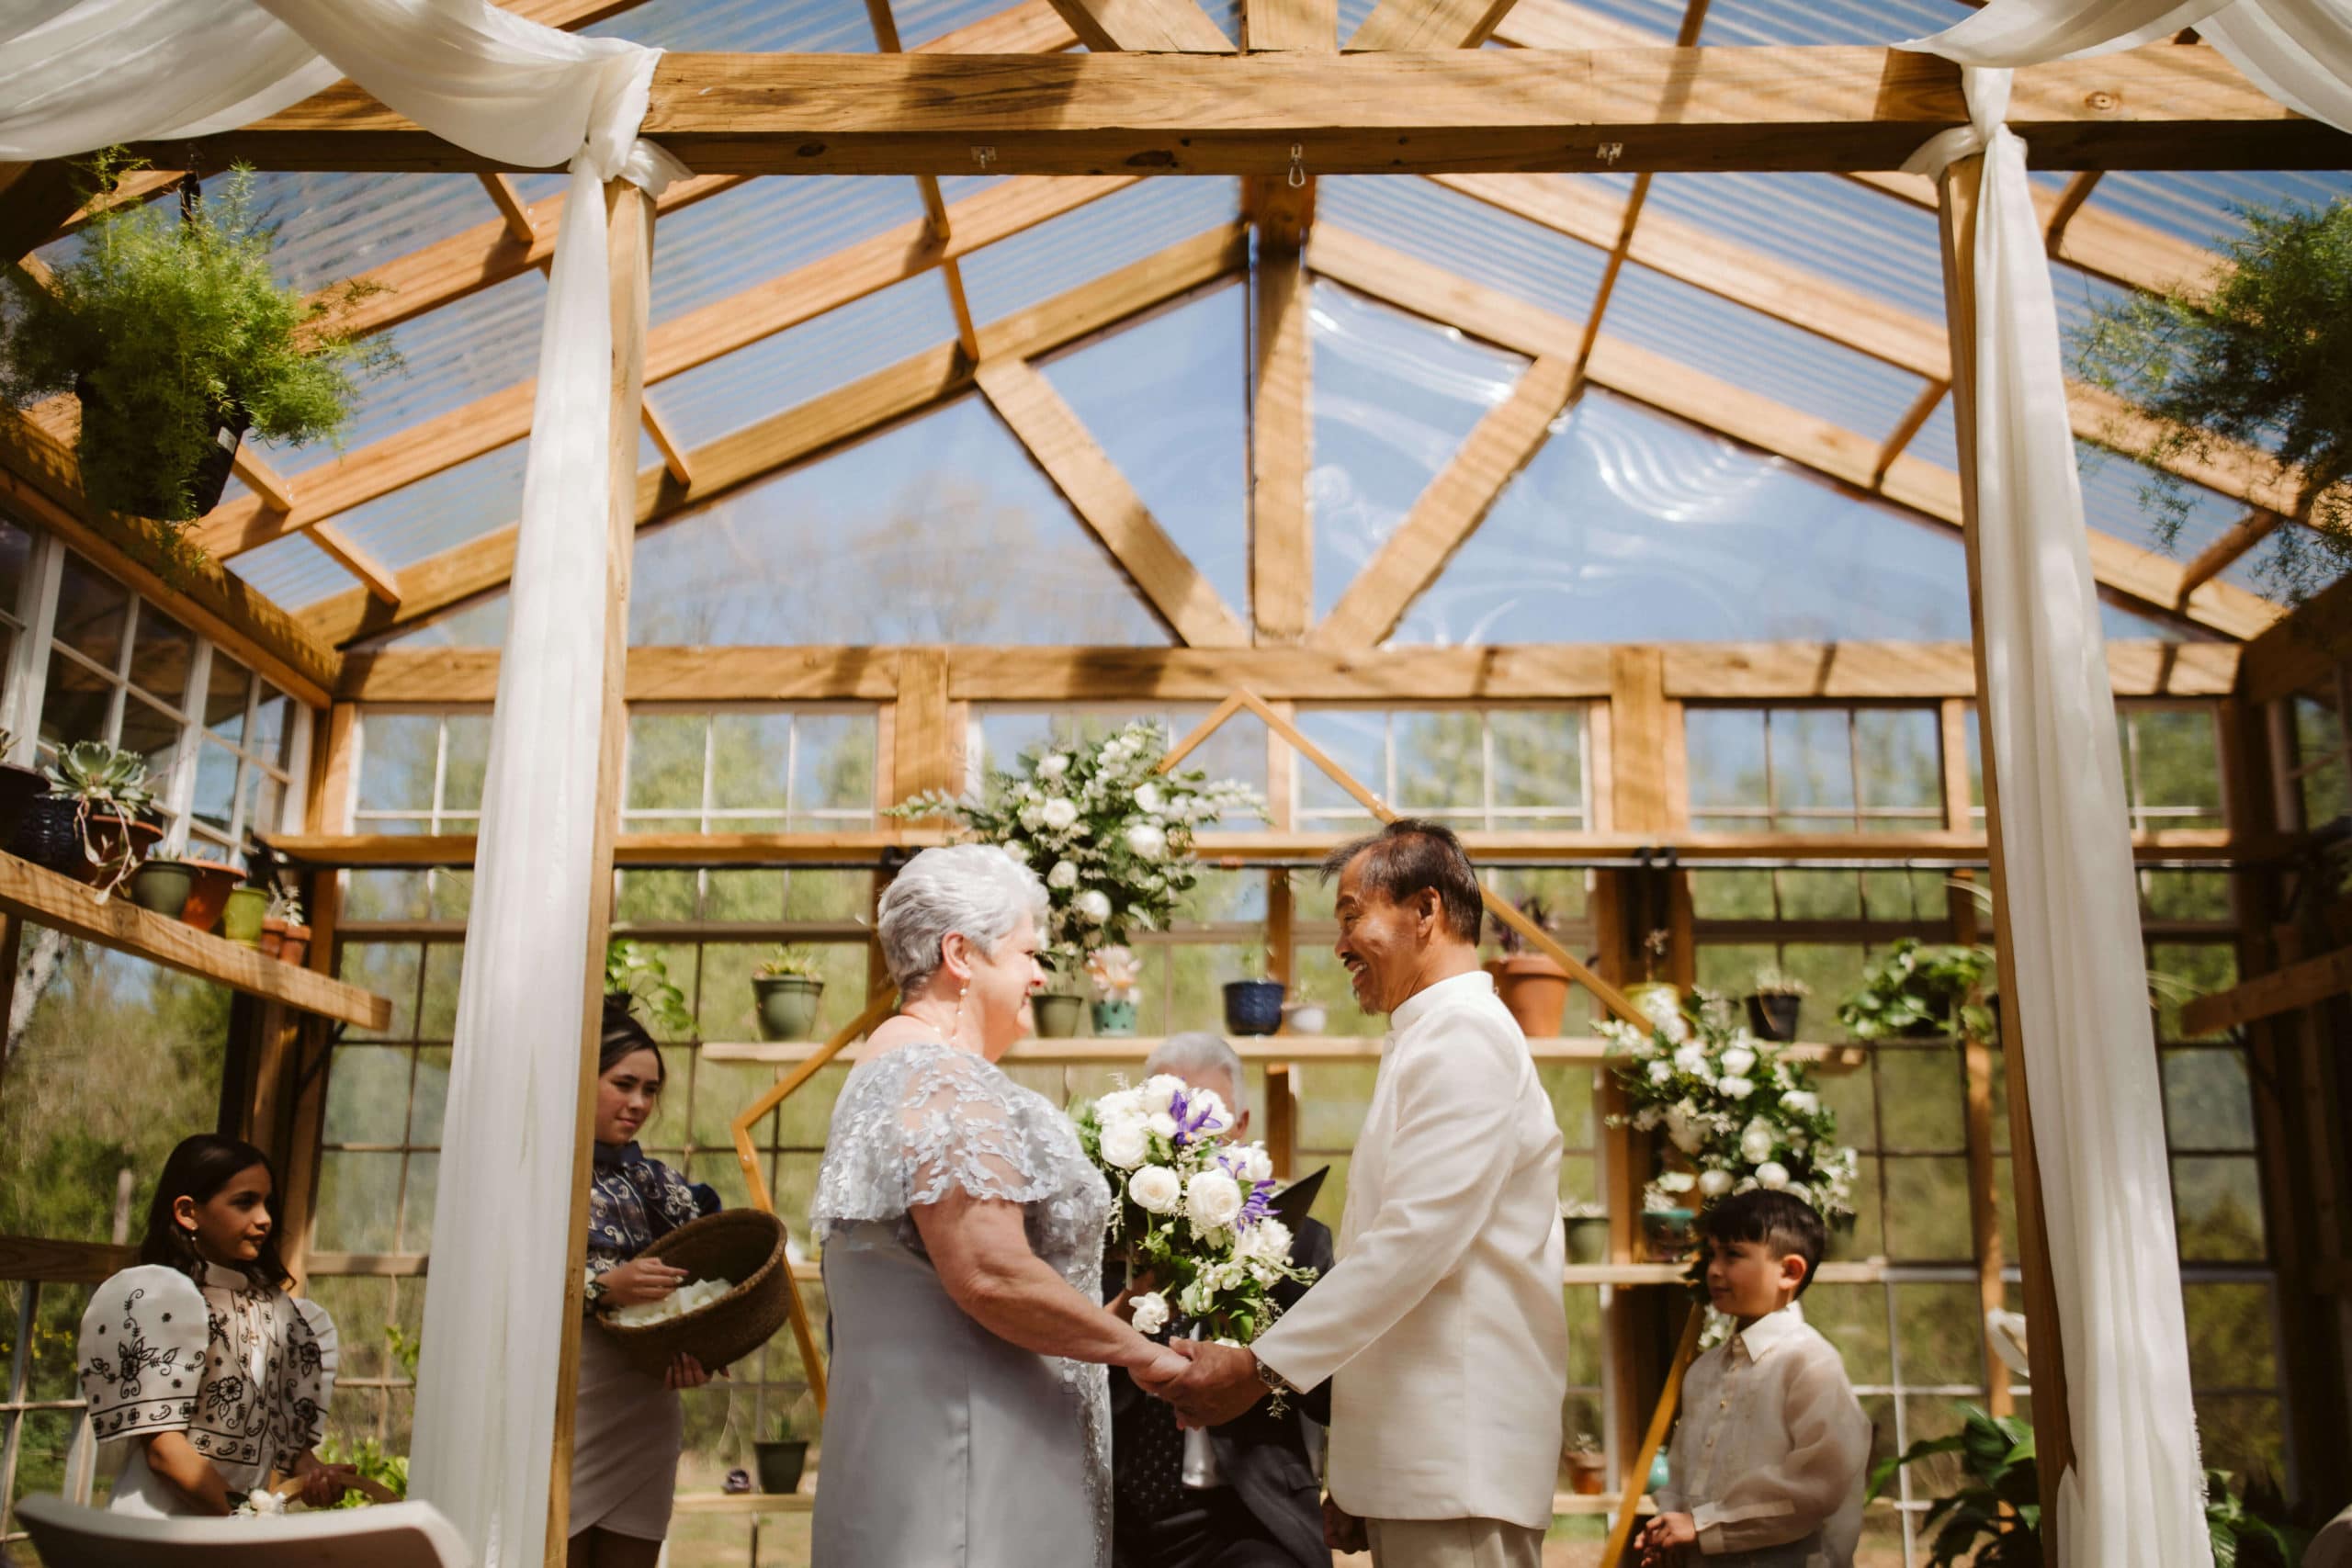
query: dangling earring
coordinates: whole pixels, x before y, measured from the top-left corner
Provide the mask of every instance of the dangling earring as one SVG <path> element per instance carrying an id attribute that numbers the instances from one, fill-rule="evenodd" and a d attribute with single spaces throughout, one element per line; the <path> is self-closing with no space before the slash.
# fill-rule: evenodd
<path id="1" fill-rule="evenodd" d="M 957 1007 L 949 1044 L 960 1046 L 961 1037 L 968 992 L 968 979 L 959 986 Z"/>

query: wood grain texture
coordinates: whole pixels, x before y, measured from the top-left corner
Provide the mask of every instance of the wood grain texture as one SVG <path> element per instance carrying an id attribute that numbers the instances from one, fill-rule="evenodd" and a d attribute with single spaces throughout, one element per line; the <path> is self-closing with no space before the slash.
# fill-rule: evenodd
<path id="1" fill-rule="evenodd" d="M 1193 0 L 1052 0 L 1055 9 L 1081 42 L 1093 51 L 1233 53 L 1237 46 Z"/>
<path id="2" fill-rule="evenodd" d="M 970 171 L 974 146 L 993 148 L 996 173 L 1282 173 L 1293 143 L 1309 142 L 1317 173 L 1594 170 L 1615 143 L 1619 170 L 1876 170 L 1895 168 L 1928 137 L 1966 121 L 1956 66 L 1927 56 L 1878 48 L 1466 50 L 1423 52 L 989 56 L 665 54 L 642 130 L 702 174 L 952 174 Z M 2009 124 L 2032 143 L 2039 168 L 2340 167 L 2348 139 L 2272 103 L 2211 50 L 2169 45 L 2017 72 Z M 501 166 L 432 136 L 357 90 L 342 85 L 259 122 L 187 145 L 136 150 L 216 166 L 242 158 L 262 168 L 478 170 Z"/>
<path id="3" fill-rule="evenodd" d="M 1574 361 L 1548 355 L 1533 360 L 1509 398 L 1484 415 L 1444 469 L 1441 471 L 1311 636 L 1317 647 L 1375 647 L 1395 630 L 1414 600 L 1433 583 L 1486 516 L 1508 483 L 1540 449 L 1552 423 L 1566 408 L 1577 382 Z"/>
<path id="4" fill-rule="evenodd" d="M 1329 52 L 1336 49 L 1337 0 L 1242 0 L 1243 46 L 1252 51 L 1306 51 Z"/>
<path id="5" fill-rule="evenodd" d="M 1313 426 L 1309 395 L 1313 355 L 1307 277 L 1295 249 L 1262 245 L 1252 280 L 1254 363 L 1250 410 L 1251 613 L 1258 642 L 1293 645 L 1306 637 L 1313 613 L 1313 532 L 1308 502 Z"/>
<path id="6" fill-rule="evenodd" d="M 1194 647 L 1240 647 L 1250 640 L 1245 628 L 1207 580 L 1182 552 L 1063 399 L 1040 373 L 1020 359 L 1003 358 L 983 363 L 974 374 L 978 385 L 1033 458 L 1149 604 L 1184 644 Z"/>

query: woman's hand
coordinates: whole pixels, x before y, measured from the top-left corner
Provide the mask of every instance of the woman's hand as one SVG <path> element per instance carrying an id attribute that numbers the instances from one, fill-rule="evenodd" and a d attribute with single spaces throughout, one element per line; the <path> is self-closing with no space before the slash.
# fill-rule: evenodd
<path id="1" fill-rule="evenodd" d="M 639 1257 L 606 1271 L 601 1278 L 604 1287 L 601 1304 L 609 1308 L 626 1307 L 658 1302 L 672 1294 L 691 1278 L 687 1271 L 670 1266 L 654 1257 Z"/>
<path id="2" fill-rule="evenodd" d="M 313 1508 L 330 1507 L 340 1499 L 344 1493 L 356 1485 L 356 1469 L 351 1465 L 327 1465 L 317 1459 L 314 1453 L 307 1450 L 297 1459 L 292 1473 L 301 1483 L 299 1495 L 306 1506 Z"/>
<path id="3" fill-rule="evenodd" d="M 664 1371 L 664 1387 L 675 1390 L 694 1389 L 706 1385 L 716 1376 L 726 1376 L 723 1369 L 715 1373 L 705 1369 L 695 1357 L 682 1351 Z"/>
<path id="4" fill-rule="evenodd" d="M 1146 1393 L 1157 1395 L 1183 1377 L 1193 1364 L 1187 1358 L 1167 1348 L 1146 1341 L 1147 1354 L 1126 1363 L 1131 1378 Z"/>

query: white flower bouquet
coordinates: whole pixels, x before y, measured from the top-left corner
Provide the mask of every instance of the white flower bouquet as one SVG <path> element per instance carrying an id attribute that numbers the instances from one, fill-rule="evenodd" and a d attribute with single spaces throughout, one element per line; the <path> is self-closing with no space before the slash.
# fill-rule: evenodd
<path id="1" fill-rule="evenodd" d="M 884 814 L 902 818 L 951 817 L 973 838 L 1009 848 L 1040 874 L 1049 894 L 1051 930 L 1045 934 L 1055 957 L 1057 989 L 1074 988 L 1081 955 L 1124 943 L 1134 930 L 1166 930 L 1198 875 L 1192 851 L 1197 827 L 1230 815 L 1265 816 L 1264 799 L 1236 780 L 1209 781 L 1200 770 L 1156 773 L 1170 742 L 1158 725 L 1137 721 L 1091 746 L 1042 748 L 1023 752 L 1012 771 L 991 773 L 979 795 L 955 797 L 937 791 L 917 795 Z"/>
<path id="2" fill-rule="evenodd" d="M 1832 1223 L 1850 1220 L 1857 1158 L 1854 1149 L 1837 1144 L 1836 1116 L 1822 1104 L 1810 1071 L 1787 1057 L 1785 1046 L 1759 1039 L 1734 1021 L 1729 1003 L 1719 996 L 1701 991 L 1692 1017 L 1644 1029 L 1614 1019 L 1598 1026 L 1611 1046 L 1607 1059 L 1633 1110 L 1611 1121 L 1645 1131 L 1663 1130 L 1678 1168 L 1662 1171 L 1655 1185 L 1659 1194 L 1679 1199 L 1696 1192 L 1699 1208 L 1728 1194 L 1763 1188 L 1785 1190 L 1807 1202 Z"/>
<path id="3" fill-rule="evenodd" d="M 1272 1322 L 1279 1310 L 1271 1292 L 1280 1280 L 1311 1281 L 1315 1271 L 1290 1263 L 1291 1232 L 1270 1210 L 1275 1188 L 1271 1157 L 1261 1144 L 1238 1144 L 1220 1135 L 1232 1125 L 1231 1113 L 1214 1091 L 1191 1089 L 1174 1076 L 1161 1075 L 1070 1108 L 1085 1151 L 1104 1173 L 1120 1200 L 1112 1228 L 1136 1269 L 1148 1273 L 1157 1289 L 1132 1300 L 1134 1325 L 1147 1335 L 1159 1333 L 1180 1316 L 1198 1325 L 1208 1337 L 1246 1345 Z"/>

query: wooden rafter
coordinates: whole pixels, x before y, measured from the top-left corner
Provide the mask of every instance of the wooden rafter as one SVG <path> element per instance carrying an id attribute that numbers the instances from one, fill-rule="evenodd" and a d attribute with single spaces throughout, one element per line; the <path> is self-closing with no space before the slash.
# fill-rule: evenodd
<path id="1" fill-rule="evenodd" d="M 501 219 L 510 236 L 521 244 L 531 246 L 536 244 L 538 233 L 528 205 L 525 202 L 510 176 L 498 173 L 483 173 L 479 176 L 486 193 L 500 211 Z"/>
<path id="2" fill-rule="evenodd" d="M 2184 570 L 2182 591 L 2184 595 L 2213 579 L 2270 536 L 2284 521 L 2278 513 L 2257 508 L 2252 511 L 2192 559 Z"/>
<path id="3" fill-rule="evenodd" d="M 973 389 L 970 364 L 949 343 L 688 452 L 694 482 L 681 486 L 657 467 L 639 474 L 638 513 L 639 527 L 680 516 L 748 484 L 960 397 Z M 979 329 L 983 357 L 1042 355 L 1243 270 L 1248 261 L 1247 231 L 1237 226 L 1219 227 Z M 515 530 L 511 525 L 402 570 L 403 602 L 396 611 L 371 604 L 362 590 L 348 591 L 304 609 L 300 620 L 316 637 L 337 644 L 400 629 L 503 585 L 512 571 Z"/>
<path id="4" fill-rule="evenodd" d="M 1484 43 L 1510 9 L 1514 0 L 1381 0 L 1346 43 L 1350 51 L 1422 51 L 1475 48 Z"/>
<path id="5" fill-rule="evenodd" d="M 1375 647 L 1391 634 L 1414 600 L 1438 579 L 1449 560 L 1477 527 L 1507 485 L 1541 447 L 1551 424 L 1568 406 L 1577 380 L 1576 365 L 1565 357 L 1544 355 L 1531 363 L 1509 399 L 1487 412 L 1312 635 L 1312 645 L 1331 649 Z"/>
<path id="6" fill-rule="evenodd" d="M 1313 613 L 1313 531 L 1309 505 L 1312 424 L 1309 398 L 1313 355 L 1309 318 L 1310 285 L 1297 250 L 1265 244 L 1262 233 L 1251 281 L 1251 371 L 1250 412 L 1251 612 L 1259 642 L 1295 644 L 1306 636 Z"/>
<path id="7" fill-rule="evenodd" d="M 397 607 L 402 595 L 397 574 L 336 526 L 331 524 L 313 527 L 309 536 L 313 544 L 360 581 L 365 591 L 379 602 Z"/>
<path id="8" fill-rule="evenodd" d="M 1080 174 L 1113 167 L 1197 174 L 1281 174 L 1293 147 L 1309 143 L 1319 173 L 1441 172 L 1468 168 L 1856 170 L 1894 167 L 1929 136 L 1966 122 L 1958 68 L 1933 57 L 1877 47 L 1794 47 L 1704 50 L 1460 50 L 1438 53 L 1175 55 L 665 55 L 657 67 L 644 132 L 704 174 L 950 174 L 972 169 L 974 147 L 990 148 L 994 171 Z M 2352 139 L 2275 104 L 2211 50 L 2166 45 L 2016 72 L 2009 123 L 2033 143 L 2040 167 L 2328 167 L 2344 163 Z M 354 88 L 336 86 L 266 120 L 195 143 L 206 163 L 244 159 L 262 168 L 480 169 L 502 166 L 434 137 Z"/>
<path id="9" fill-rule="evenodd" d="M 1328 52 L 1336 48 L 1337 0 L 1242 0 L 1243 47 L 1254 52 L 1302 51 Z"/>
<path id="10" fill-rule="evenodd" d="M 640 401 L 640 416 L 644 431 L 661 454 L 665 469 L 679 484 L 691 486 L 694 473 L 684 450 L 649 397 Z"/>
<path id="11" fill-rule="evenodd" d="M 2109 281 L 2151 292 L 2177 287 L 2194 289 L 2225 264 L 2216 253 L 2116 214 L 2088 207 L 2075 212 L 2062 227 L 2051 257 Z M 1901 173 L 1860 171 L 1848 174 L 1849 179 L 1931 211 L 1937 205 L 1933 184 L 1922 176 Z M 2032 191 L 2038 216 L 2047 232 L 2064 194 L 2036 184 Z"/>
<path id="12" fill-rule="evenodd" d="M 976 382 L 1021 444 L 1152 608 L 1185 645 L 1196 647 L 1238 647 L 1250 641 L 1245 627 L 1194 564 L 1182 553 L 1077 416 L 1041 373 L 1016 356 L 983 362 L 975 374 Z"/>
<path id="13" fill-rule="evenodd" d="M 925 220 L 917 220 L 662 323 L 650 335 L 646 377 L 649 384 L 660 382 L 984 246 L 1124 188 L 1132 181 L 1124 175 L 1091 179 L 1013 182 L 983 190 L 953 206 L 954 239 L 935 242 Z M 242 501 L 215 509 L 200 528 L 198 542 L 218 557 L 228 558 L 522 438 L 529 431 L 534 385 L 526 381 L 340 457 L 304 475 L 301 502 L 288 513 Z"/>
<path id="14" fill-rule="evenodd" d="M 1860 491 L 1874 493 L 1951 527 L 1960 525 L 1958 476 L 1915 457 L 1900 457 L 1874 482 L 1881 443 L 1604 334 L 1587 367 L 1589 380 L 1695 423 L 1795 461 Z M 1391 304 L 1532 356 L 1573 356 L 1582 335 L 1580 325 L 1326 224 L 1309 246 L 1309 267 Z M 2233 637 L 2252 637 L 2278 618 L 2278 607 L 2223 582 L 2209 582 L 2188 595 L 2186 610 L 2178 609 L 2182 567 L 2095 529 L 2090 534 L 2093 564 L 2100 583 L 2165 615 L 2181 615 Z"/>
<path id="15" fill-rule="evenodd" d="M 2267 704 L 2297 691 L 2322 691 L 2332 704 L 2335 697 L 2335 676 L 2338 663 L 2352 659 L 2352 576 L 2342 577 L 2247 645 L 2241 664 L 2240 696 L 2249 704 Z"/>
<path id="16" fill-rule="evenodd" d="M 1057 12 L 1091 51 L 1234 53 L 1235 44 L 1193 0 L 1053 0 Z"/>

